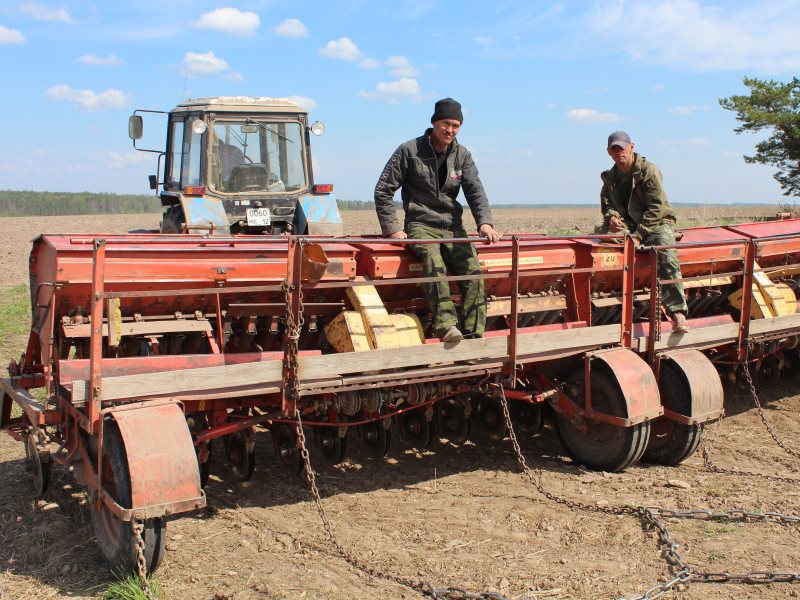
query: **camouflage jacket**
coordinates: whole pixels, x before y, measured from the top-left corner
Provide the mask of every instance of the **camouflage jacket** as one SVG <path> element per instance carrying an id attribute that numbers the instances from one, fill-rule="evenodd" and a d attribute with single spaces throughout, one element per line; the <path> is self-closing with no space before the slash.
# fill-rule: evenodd
<path id="1" fill-rule="evenodd" d="M 657 166 L 636 153 L 634 157 L 634 165 L 632 171 L 632 190 L 629 198 L 622 198 L 615 184 L 617 169 L 616 164 L 610 169 L 601 173 L 603 184 L 600 195 L 601 209 L 605 224 L 613 216 L 623 219 L 632 235 L 642 239 L 651 233 L 653 229 L 667 220 L 674 226 L 677 220 L 674 212 L 663 189 L 661 172 Z"/>
<path id="2" fill-rule="evenodd" d="M 377 183 L 374 194 L 375 203 L 382 234 L 388 236 L 395 232 L 407 229 L 408 223 L 417 222 L 433 227 L 449 230 L 461 228 L 463 208 L 456 198 L 462 188 L 478 228 L 485 223 L 492 224 L 492 217 L 487 198 L 476 167 L 468 150 L 453 139 L 447 158 L 447 174 L 444 185 L 440 188 L 435 154 L 429 138 L 433 129 L 428 129 L 423 135 L 399 146 L 388 161 Z M 397 220 L 393 199 L 397 188 L 401 188 L 401 198 L 406 220 L 402 228 Z"/>

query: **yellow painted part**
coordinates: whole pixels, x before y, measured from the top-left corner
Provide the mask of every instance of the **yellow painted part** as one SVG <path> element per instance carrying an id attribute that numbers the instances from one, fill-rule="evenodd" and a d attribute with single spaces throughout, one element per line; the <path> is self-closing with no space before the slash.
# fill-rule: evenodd
<path id="1" fill-rule="evenodd" d="M 711 276 L 706 278 L 695 280 L 685 281 L 683 285 L 685 289 L 717 286 L 730 284 L 734 282 L 734 276 Z"/>
<path id="2" fill-rule="evenodd" d="M 324 329 L 328 340 L 337 352 L 365 351 L 372 349 L 394 348 L 425 344 L 422 325 L 415 315 L 401 314 L 388 314 L 375 286 L 357 286 L 347 290 L 348 297 L 357 311 L 345 311 L 336 316 Z"/>
<path id="3" fill-rule="evenodd" d="M 114 298 L 110 300 L 109 307 L 111 313 L 108 318 L 113 321 L 113 326 L 116 332 L 116 338 L 117 343 L 121 343 L 122 333 L 122 317 L 120 307 L 120 298 Z"/>
<path id="4" fill-rule="evenodd" d="M 356 311 L 343 311 L 336 316 L 329 324 L 324 327 L 326 337 L 329 342 L 337 352 L 367 351 L 371 349 L 369 339 L 366 332 L 366 328 L 361 313 Z"/>
<path id="5" fill-rule="evenodd" d="M 757 287 L 754 283 L 752 294 L 751 310 L 750 317 L 754 319 L 769 318 L 773 316 L 770 308 L 767 304 Z M 741 309 L 742 305 L 742 287 L 729 295 L 729 301 L 732 306 L 737 309 Z"/>
<path id="6" fill-rule="evenodd" d="M 753 277 L 751 312 L 751 318 L 757 319 L 791 315 L 797 313 L 797 300 L 793 290 L 784 284 L 776 284 L 771 281 L 767 274 L 760 270 L 755 270 Z M 742 288 L 729 295 L 729 300 L 734 308 L 741 309 Z M 760 269 L 759 265 L 755 264 L 755 269 Z"/>

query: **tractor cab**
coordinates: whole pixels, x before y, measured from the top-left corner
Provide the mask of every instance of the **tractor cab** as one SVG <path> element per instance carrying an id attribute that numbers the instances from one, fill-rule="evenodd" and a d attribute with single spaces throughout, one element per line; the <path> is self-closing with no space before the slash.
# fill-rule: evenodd
<path id="1" fill-rule="evenodd" d="M 142 138 L 143 126 L 142 114 L 157 111 L 136 110 L 129 120 L 129 133 L 136 149 L 158 153 L 161 178 L 150 176 L 151 189 L 159 193 L 164 210 L 161 226 L 161 233 L 206 232 L 213 234 L 286 234 L 342 235 L 342 223 L 331 185 L 314 185 L 310 147 L 310 132 L 320 136 L 325 127 L 319 121 L 308 127 L 308 115 L 300 106 L 286 99 L 237 97 L 219 97 L 187 100 L 168 113 L 166 151 L 137 148 L 136 142 Z"/>

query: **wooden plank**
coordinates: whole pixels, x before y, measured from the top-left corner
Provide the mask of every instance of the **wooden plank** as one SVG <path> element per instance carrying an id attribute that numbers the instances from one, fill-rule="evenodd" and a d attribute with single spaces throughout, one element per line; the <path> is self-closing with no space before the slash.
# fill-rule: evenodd
<path id="1" fill-rule="evenodd" d="M 168 321 L 144 321 L 122 322 L 117 328 L 115 333 L 120 336 L 145 335 L 154 335 L 172 333 L 205 332 L 213 330 L 209 321 L 187 320 L 170 320 Z M 90 336 L 90 324 L 66 325 L 62 327 L 66 338 L 84 338 Z M 103 336 L 108 336 L 108 325 L 103 323 Z"/>
<path id="2" fill-rule="evenodd" d="M 501 359 L 507 356 L 508 337 L 495 337 L 461 341 L 455 345 L 441 343 L 338 354 L 298 357 L 300 382 L 318 379 L 330 379 L 349 374 L 383 370 L 448 364 L 460 361 Z M 249 387 L 280 387 L 283 368 L 281 359 L 254 363 L 176 370 L 154 373 L 103 378 L 103 400 L 118 400 L 237 388 L 245 395 Z M 530 359 L 556 352 L 577 354 L 589 349 L 615 343 L 619 340 L 619 325 L 603 326 L 521 334 L 518 339 L 518 354 L 520 358 Z M 87 381 L 76 381 L 73 386 L 73 402 L 77 404 L 88 396 Z"/>

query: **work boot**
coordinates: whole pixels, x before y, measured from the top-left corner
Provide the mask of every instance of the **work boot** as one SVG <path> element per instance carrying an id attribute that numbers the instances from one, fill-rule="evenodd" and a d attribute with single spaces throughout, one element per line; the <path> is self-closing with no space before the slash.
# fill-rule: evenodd
<path id="1" fill-rule="evenodd" d="M 454 325 L 449 328 L 441 338 L 443 342 L 457 342 L 463 340 L 463 335 L 461 331 Z"/>
<path id="2" fill-rule="evenodd" d="M 677 312 L 672 315 L 673 332 L 683 334 L 688 333 L 690 329 L 686 318 L 685 314 L 681 312 Z"/>

